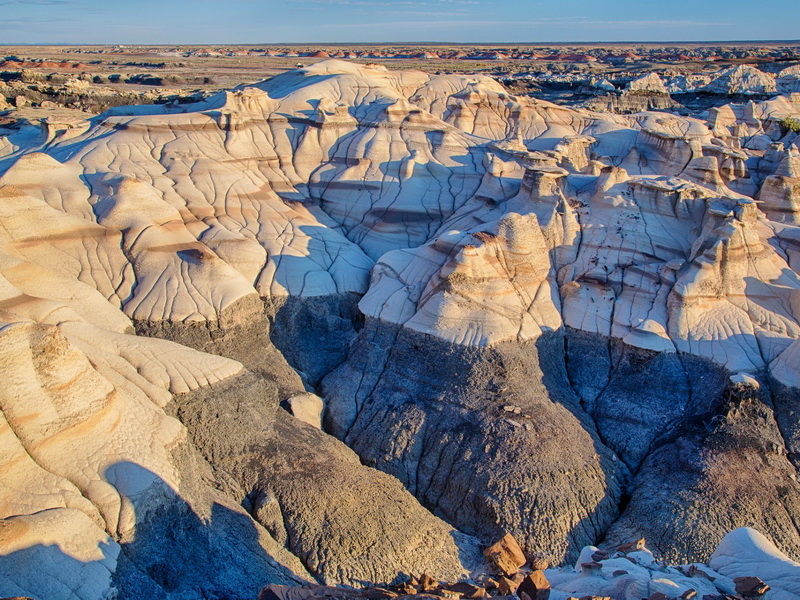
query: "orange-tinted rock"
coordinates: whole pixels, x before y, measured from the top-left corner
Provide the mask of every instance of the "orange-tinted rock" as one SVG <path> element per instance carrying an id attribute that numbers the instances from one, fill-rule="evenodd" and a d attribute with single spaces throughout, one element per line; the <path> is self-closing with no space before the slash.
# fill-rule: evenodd
<path id="1" fill-rule="evenodd" d="M 484 552 L 484 556 L 491 561 L 498 571 L 508 576 L 515 574 L 527 561 L 525 555 L 517 542 L 511 534 L 506 534 L 503 538 L 488 548 Z"/>
<path id="2" fill-rule="evenodd" d="M 439 582 L 432 577 L 424 573 L 419 577 L 419 584 L 420 590 L 426 592 L 435 590 L 439 588 Z"/>
<path id="3" fill-rule="evenodd" d="M 505 577 L 501 577 L 498 582 L 497 588 L 500 593 L 504 595 L 513 595 L 516 591 L 518 587 L 518 583 L 510 579 Z"/>
<path id="4" fill-rule="evenodd" d="M 533 572 L 524 579 L 517 589 L 517 594 L 521 600 L 526 600 L 526 596 L 531 600 L 548 600 L 550 595 L 551 587 L 543 571 L 539 570 Z"/>
<path id="5" fill-rule="evenodd" d="M 635 551 L 640 550 L 646 546 L 646 539 L 642 538 L 635 541 L 633 541 L 623 544 L 617 548 L 617 551 L 626 553 Z"/>

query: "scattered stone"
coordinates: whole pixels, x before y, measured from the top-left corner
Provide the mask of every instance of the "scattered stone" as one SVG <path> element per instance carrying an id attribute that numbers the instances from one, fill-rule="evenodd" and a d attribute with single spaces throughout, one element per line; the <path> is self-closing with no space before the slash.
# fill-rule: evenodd
<path id="1" fill-rule="evenodd" d="M 522 600 L 526 600 L 526 596 L 530 600 L 548 600 L 550 595 L 551 587 L 543 571 L 539 570 L 533 572 L 524 578 L 517 589 L 517 596 Z"/>
<path id="2" fill-rule="evenodd" d="M 400 593 L 404 595 L 411 595 L 417 593 L 417 588 L 411 584 L 407 582 L 403 583 L 396 587 Z"/>
<path id="3" fill-rule="evenodd" d="M 483 583 L 484 587 L 488 590 L 496 589 L 500 586 L 499 585 L 498 581 L 490 577 L 486 577 L 483 581 Z"/>
<path id="4" fill-rule="evenodd" d="M 424 573 L 419 577 L 419 587 L 422 592 L 436 590 L 440 588 L 439 582 L 432 577 Z"/>
<path id="5" fill-rule="evenodd" d="M 443 589 L 459 594 L 459 596 L 468 599 L 475 599 L 484 598 L 487 596 L 487 592 L 485 588 L 472 584 L 464 582 L 458 582 L 460 583 L 451 584 L 444 586 Z"/>
<path id="6" fill-rule="evenodd" d="M 622 570 L 615 570 L 612 574 L 612 576 L 617 577 L 621 576 L 629 574 L 628 573 L 628 571 Z"/>
<path id="7" fill-rule="evenodd" d="M 22 108 L 30 105 L 30 101 L 27 97 L 20 95 L 19 95 L 14 98 L 14 105 L 18 108 Z"/>
<path id="8" fill-rule="evenodd" d="M 746 598 L 753 598 L 764 594 L 770 590 L 770 586 L 757 577 L 751 576 L 745 576 L 741 577 L 737 577 L 733 579 L 735 586 L 736 593 Z"/>
<path id="9" fill-rule="evenodd" d="M 687 573 L 689 577 L 701 577 L 709 580 L 713 582 L 716 579 L 703 570 L 694 565 L 690 565 L 688 569 Z"/>
<path id="10" fill-rule="evenodd" d="M 582 570 L 587 571 L 598 570 L 602 568 L 601 564 L 595 561 L 591 561 L 593 562 L 581 563 Z"/>
<path id="11" fill-rule="evenodd" d="M 491 561 L 498 571 L 507 576 L 515 574 L 527 561 L 525 555 L 514 537 L 510 534 L 506 534 L 503 538 L 488 548 L 484 552 L 484 556 Z"/>
<path id="12" fill-rule="evenodd" d="M 680 597 L 681 600 L 691 600 L 695 598 L 696 598 L 697 594 L 696 590 L 692 589 L 689 589 L 684 592 L 683 593 Z"/>
<path id="13" fill-rule="evenodd" d="M 500 577 L 498 583 L 497 588 L 499 592 L 503 595 L 513 595 L 516 591 L 518 587 L 518 583 L 508 578 L 504 577 Z"/>
<path id="14" fill-rule="evenodd" d="M 315 585 L 291 586 L 272 584 L 262 588 L 257 600 L 398 600 L 402 599 L 415 600 L 463 600 L 479 600 L 490 597 L 484 587 L 465 582 L 460 582 L 443 585 L 426 574 L 418 578 L 411 576 L 409 581 L 389 588 L 377 586 L 358 589 L 352 589 L 344 587 Z M 513 591 L 507 591 L 501 596 L 494 596 L 492 600 L 502 599 L 517 600 Z M 541 595 L 531 600 L 546 600 L 547 596 Z M 510 580 L 506 580 L 515 590 L 516 584 Z"/>
<path id="15" fill-rule="evenodd" d="M 669 597 L 665 594 L 661 592 L 655 592 L 646 600 L 668 600 Z"/>
<path id="16" fill-rule="evenodd" d="M 303 393 L 291 397 L 287 400 L 291 413 L 300 420 L 318 429 L 322 429 L 322 414 L 324 406 L 323 401 L 319 396 L 311 393 Z"/>
<path id="17" fill-rule="evenodd" d="M 640 538 L 640 539 L 623 544 L 617 548 L 617 551 L 625 553 L 633 552 L 645 548 L 646 542 L 645 538 Z"/>
<path id="18" fill-rule="evenodd" d="M 378 587 L 373 588 L 368 588 L 364 590 L 363 598 L 366 598 L 366 600 L 388 600 L 399 597 L 399 594 L 390 590 Z"/>
<path id="19" fill-rule="evenodd" d="M 597 550 L 599 551 L 594 552 L 591 557 L 593 561 L 598 562 L 607 559 L 609 555 L 608 552 L 601 550 Z"/>

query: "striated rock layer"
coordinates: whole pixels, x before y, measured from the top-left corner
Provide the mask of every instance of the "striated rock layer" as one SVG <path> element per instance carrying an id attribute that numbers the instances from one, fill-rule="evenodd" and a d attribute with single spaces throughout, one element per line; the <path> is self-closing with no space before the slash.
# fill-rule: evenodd
<path id="1" fill-rule="evenodd" d="M 575 559 L 583 546 L 645 535 L 667 559 L 706 560 L 728 530 L 753 524 L 796 559 L 800 556 L 798 465 L 800 453 L 800 228 L 798 224 L 798 136 L 784 120 L 800 113 L 800 95 L 713 109 L 702 119 L 647 112 L 624 116 L 570 109 L 510 93 L 489 77 L 387 71 L 381 67 L 329 60 L 194 104 L 117 108 L 69 130 L 11 133 L 0 147 L 0 366 L 8 383 L 0 399 L 5 426 L 0 520 L 0 594 L 92 598 L 113 593 L 173 598 L 219 596 L 273 582 L 387 583 L 409 570 L 455 580 L 475 567 L 477 546 L 512 531 L 529 551 L 545 551 L 555 563 Z M 762 85 L 744 66 L 711 83 L 729 90 Z M 631 86 L 631 93 L 661 93 L 662 83 L 651 78 Z M 44 574 L 19 567 L 27 560 L 50 565 Z M 182 565 L 226 565 L 185 574 Z"/>

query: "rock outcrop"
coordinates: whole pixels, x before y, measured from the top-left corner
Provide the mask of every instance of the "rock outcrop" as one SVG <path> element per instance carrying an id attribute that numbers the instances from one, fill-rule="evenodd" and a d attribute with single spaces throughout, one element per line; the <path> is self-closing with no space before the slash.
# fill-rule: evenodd
<path id="1" fill-rule="evenodd" d="M 112 592 L 172 598 L 227 594 L 270 583 L 390 584 L 407 569 L 456 580 L 475 566 L 478 548 L 511 531 L 527 553 L 546 552 L 555 564 L 575 560 L 586 545 L 647 537 L 655 550 L 672 560 L 706 560 L 729 529 L 754 524 L 793 557 L 800 556 L 798 483 L 800 370 L 800 239 L 797 216 L 797 135 L 784 124 L 800 111 L 800 95 L 722 107 L 702 119 L 649 112 L 625 116 L 571 109 L 509 92 L 488 76 L 439 75 L 327 60 L 190 105 L 118 108 L 59 135 L 45 128 L 13 132 L 0 144 L 0 367 L 7 383 L 0 400 L 5 421 L 0 546 L 0 594 L 90 598 Z M 742 66 L 706 84 L 729 93 L 774 93 L 774 81 Z M 227 565 L 215 575 L 181 574 L 180 563 Z M 632 92 L 663 93 L 653 77 L 630 86 Z M 27 559 L 43 562 L 47 577 L 19 567 Z"/>

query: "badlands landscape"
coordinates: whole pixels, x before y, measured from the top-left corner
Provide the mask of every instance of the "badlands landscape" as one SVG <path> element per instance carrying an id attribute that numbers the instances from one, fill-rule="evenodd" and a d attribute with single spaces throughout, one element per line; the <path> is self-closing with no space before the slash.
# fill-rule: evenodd
<path id="1" fill-rule="evenodd" d="M 663 599 L 800 598 L 800 274 L 800 58 L 797 46 L 748 48 L 561 52 L 544 73 L 484 65 L 540 60 L 523 56 L 340 56 L 279 56 L 273 73 L 237 73 L 231 82 L 208 69 L 198 88 L 166 92 L 162 85 L 95 80 L 73 57 L 41 68 L 47 57 L 10 57 L 1 90 L 8 104 L 0 126 L 0 596 L 47 600 L 248 598 L 252 599 L 466 597 Z M 419 61 L 472 61 L 483 66 L 426 68 Z M 59 83 L 81 93 L 61 94 L 51 76 L 68 68 L 76 72 Z M 696 62 L 682 74 L 665 70 L 664 61 Z M 644 56 L 652 68 L 629 68 Z M 185 48 L 189 62 L 203 52 Z"/>

